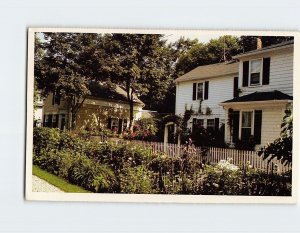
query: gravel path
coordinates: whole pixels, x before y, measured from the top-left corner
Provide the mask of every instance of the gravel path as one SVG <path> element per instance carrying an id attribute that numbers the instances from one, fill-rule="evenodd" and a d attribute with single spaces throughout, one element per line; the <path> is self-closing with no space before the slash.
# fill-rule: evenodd
<path id="1" fill-rule="evenodd" d="M 38 177 L 33 175 L 32 178 L 32 191 L 35 192 L 63 192 L 63 191 L 56 187 L 43 180 Z"/>

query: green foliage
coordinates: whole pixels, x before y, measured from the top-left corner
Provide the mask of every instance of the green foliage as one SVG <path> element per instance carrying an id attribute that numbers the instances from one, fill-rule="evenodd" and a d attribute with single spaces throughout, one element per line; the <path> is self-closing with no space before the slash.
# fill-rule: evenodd
<path id="1" fill-rule="evenodd" d="M 50 151 L 55 149 L 59 147 L 60 141 L 60 131 L 59 129 L 49 128 L 36 127 L 35 129 L 34 127 L 33 134 L 34 154 L 40 154 L 42 150 L 46 151 Z"/>
<path id="2" fill-rule="evenodd" d="M 91 192 L 112 193 L 180 194 L 213 195 L 277 195 L 284 196 L 291 195 L 291 172 L 283 175 L 265 173 L 246 166 L 243 170 L 227 161 L 220 163 L 216 166 L 208 165 L 198 160 L 195 148 L 190 141 L 186 146 L 182 154 L 174 157 L 170 157 L 164 154 L 153 154 L 149 149 L 129 143 L 124 144 L 122 143 L 108 142 L 100 143 L 96 141 L 86 141 L 79 139 L 67 132 L 60 132 L 56 129 L 38 128 L 34 130 L 35 137 L 34 146 L 33 164 L 74 184 L 78 185 Z"/>
<path id="3" fill-rule="evenodd" d="M 253 135 L 252 135 L 248 138 L 250 139 L 244 140 L 236 140 L 235 145 L 235 149 L 241 150 L 245 150 L 254 151 L 255 149 L 256 143 Z"/>
<path id="4" fill-rule="evenodd" d="M 127 166 L 124 166 L 120 174 L 120 185 L 121 193 L 143 194 L 149 194 L 153 193 L 152 182 L 152 172 L 148 170 L 143 166 L 136 166 L 134 167 L 126 165 Z"/>
<path id="5" fill-rule="evenodd" d="M 226 61 L 230 61 L 232 57 L 241 51 L 241 48 L 238 42 L 239 41 L 237 37 L 229 36 L 222 36 L 217 39 L 211 39 L 207 44 L 201 43 L 197 43 L 190 47 L 191 48 L 180 56 L 176 65 L 176 70 L 179 76 L 199 66 L 212 64 Z"/>
<path id="6" fill-rule="evenodd" d="M 291 196 L 291 173 L 287 173 L 282 175 L 272 174 L 268 174 L 264 172 L 256 170 L 252 168 L 247 168 L 244 170 L 234 170 L 226 168 L 221 168 L 209 166 L 206 166 L 204 172 L 206 177 L 200 181 L 200 186 L 197 190 L 202 194 L 209 195 L 238 195 L 261 196 Z"/>
<path id="7" fill-rule="evenodd" d="M 158 130 L 156 120 L 153 118 L 142 118 L 138 120 L 137 120 L 134 125 L 133 130 L 132 132 L 126 132 L 122 135 L 125 139 L 134 140 L 155 141 L 156 141 L 156 134 Z"/>
<path id="8" fill-rule="evenodd" d="M 239 40 L 239 43 L 242 48 L 243 53 L 244 52 L 247 52 L 252 50 L 256 50 L 257 48 L 257 40 L 258 36 L 241 36 Z M 270 46 L 276 44 L 295 39 L 293 37 L 279 36 L 260 36 L 262 43 L 262 47 Z"/>
<path id="9" fill-rule="evenodd" d="M 271 160 L 275 158 L 279 160 L 284 164 L 292 164 L 292 156 L 293 134 L 293 118 L 289 111 L 284 117 L 282 125 L 281 137 L 277 139 L 273 142 L 269 144 L 258 152 L 258 155 L 262 156 L 265 159 Z"/>
<path id="10" fill-rule="evenodd" d="M 88 190 L 95 192 L 112 192 L 116 187 L 116 178 L 112 170 L 107 167 L 107 166 L 97 163 L 90 159 L 86 157 L 81 155 L 81 156 L 77 157 L 72 165 L 69 169 L 68 176 L 70 182 L 77 184 L 83 187 Z"/>
<path id="11" fill-rule="evenodd" d="M 224 124 L 220 129 L 216 130 L 206 129 L 203 127 L 199 125 L 195 125 L 192 133 L 191 134 L 191 138 L 193 142 L 196 146 L 199 146 L 204 147 L 202 146 L 209 147 L 207 146 L 214 147 L 219 147 L 226 148 L 227 146 L 224 140 Z"/>

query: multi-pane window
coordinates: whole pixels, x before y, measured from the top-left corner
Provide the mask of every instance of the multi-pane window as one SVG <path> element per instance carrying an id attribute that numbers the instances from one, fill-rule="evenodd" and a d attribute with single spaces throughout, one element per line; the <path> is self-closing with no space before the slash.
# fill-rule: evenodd
<path id="1" fill-rule="evenodd" d="M 204 91 L 204 87 L 203 83 L 198 83 L 197 92 L 197 100 L 202 99 L 203 99 Z"/>
<path id="2" fill-rule="evenodd" d="M 215 128 L 215 119 L 207 119 L 207 129 L 210 130 L 214 130 Z"/>
<path id="3" fill-rule="evenodd" d="M 251 111 L 244 111 L 246 112 L 242 112 L 241 127 L 241 138 L 244 142 L 244 140 L 248 140 L 250 138 L 252 131 L 252 122 L 253 112 Z"/>
<path id="4" fill-rule="evenodd" d="M 261 82 L 261 76 L 262 64 L 262 60 L 260 59 L 256 59 L 258 60 L 254 60 L 250 61 L 250 85 L 259 85 Z"/>
<path id="5" fill-rule="evenodd" d="M 197 119 L 197 125 L 200 127 L 204 127 L 204 119 Z"/>
<path id="6" fill-rule="evenodd" d="M 60 94 L 56 92 L 53 92 L 53 93 L 52 105 L 56 105 L 54 104 L 59 105 L 60 105 Z"/>

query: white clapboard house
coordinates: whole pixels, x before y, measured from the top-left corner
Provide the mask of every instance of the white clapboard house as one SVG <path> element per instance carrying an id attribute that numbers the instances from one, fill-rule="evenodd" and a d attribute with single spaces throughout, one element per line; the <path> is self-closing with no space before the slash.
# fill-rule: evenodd
<path id="1" fill-rule="evenodd" d="M 238 90 L 239 96 L 227 100 L 220 103 L 220 106 L 224 107 L 226 114 L 226 121 L 233 122 L 230 124 L 226 124 L 225 131 L 225 140 L 230 143 L 234 143 L 238 140 L 247 140 L 253 135 L 257 147 L 265 145 L 280 136 L 282 119 L 287 110 L 292 110 L 293 94 L 293 55 L 294 45 L 293 41 L 283 43 L 240 54 L 234 57 L 239 63 Z"/>
<path id="2" fill-rule="evenodd" d="M 205 128 L 218 129 L 225 123 L 225 113 L 224 108 L 218 104 L 234 97 L 235 95 L 234 90 L 234 86 L 237 80 L 238 74 L 238 62 L 232 62 L 230 63 L 222 63 L 200 66 L 183 75 L 175 80 L 176 84 L 176 98 L 175 115 L 184 115 L 186 109 L 188 110 L 192 109 L 194 113 L 188 123 L 188 128 L 192 131 L 196 124 Z"/>
<path id="3" fill-rule="evenodd" d="M 199 124 L 206 128 L 211 128 L 213 129 L 220 128 L 223 123 L 225 127 L 225 142 L 233 144 L 238 140 L 247 140 L 253 136 L 257 146 L 264 145 L 272 141 L 280 136 L 282 119 L 287 109 L 292 109 L 293 83 L 293 41 L 283 43 L 240 54 L 234 57 L 235 62 L 214 64 L 204 66 L 200 66 L 176 79 L 176 100 L 175 113 L 178 115 L 183 115 L 186 109 L 193 109 L 194 113 L 188 123 L 188 127 L 193 131 L 193 125 Z"/>

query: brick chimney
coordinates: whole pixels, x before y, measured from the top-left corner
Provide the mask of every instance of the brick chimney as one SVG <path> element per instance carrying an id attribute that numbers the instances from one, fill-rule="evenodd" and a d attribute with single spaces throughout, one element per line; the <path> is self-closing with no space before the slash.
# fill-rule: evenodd
<path id="1" fill-rule="evenodd" d="M 257 39 L 257 50 L 262 49 L 263 45 L 262 44 L 262 40 L 261 36 L 258 36 Z"/>

